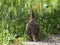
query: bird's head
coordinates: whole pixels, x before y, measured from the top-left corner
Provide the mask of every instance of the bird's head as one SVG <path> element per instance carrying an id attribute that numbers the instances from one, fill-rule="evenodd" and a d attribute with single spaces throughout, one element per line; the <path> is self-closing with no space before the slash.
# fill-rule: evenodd
<path id="1" fill-rule="evenodd" d="M 35 14 L 33 13 L 35 12 L 31 9 L 27 11 L 29 12 L 28 13 L 31 15 Z"/>
<path id="2" fill-rule="evenodd" d="M 31 18 L 34 18 L 34 13 L 33 9 L 30 9 L 28 12 L 30 16 L 31 14 Z"/>

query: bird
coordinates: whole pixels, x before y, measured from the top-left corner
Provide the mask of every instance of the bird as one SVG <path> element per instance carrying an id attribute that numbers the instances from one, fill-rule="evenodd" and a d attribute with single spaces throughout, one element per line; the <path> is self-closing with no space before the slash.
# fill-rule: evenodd
<path id="1" fill-rule="evenodd" d="M 36 22 L 33 9 L 31 9 L 30 11 L 29 9 L 30 17 L 28 24 L 27 22 L 26 29 L 27 34 L 30 38 L 30 41 L 38 41 L 37 37 L 38 39 L 38 33 L 39 35 L 40 28 L 37 22 Z"/>

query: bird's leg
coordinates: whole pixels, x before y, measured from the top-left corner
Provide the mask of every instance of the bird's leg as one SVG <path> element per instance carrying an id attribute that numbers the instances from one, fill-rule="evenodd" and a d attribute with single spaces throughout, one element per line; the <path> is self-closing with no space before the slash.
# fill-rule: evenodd
<path id="1" fill-rule="evenodd" d="M 29 41 L 33 41 L 32 37 L 31 35 Z"/>
<path id="2" fill-rule="evenodd" d="M 33 41 L 37 41 L 36 38 L 35 34 L 34 36 L 33 34 L 32 37 Z"/>

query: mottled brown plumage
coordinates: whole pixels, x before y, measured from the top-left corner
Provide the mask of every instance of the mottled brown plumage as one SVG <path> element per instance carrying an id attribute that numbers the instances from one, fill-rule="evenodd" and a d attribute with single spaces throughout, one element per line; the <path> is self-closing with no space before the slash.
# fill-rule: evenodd
<path id="1" fill-rule="evenodd" d="M 30 10 L 30 19 L 28 23 L 27 24 L 26 28 L 28 36 L 30 37 L 32 41 L 37 41 L 38 34 L 40 29 L 39 30 L 39 25 L 38 24 L 35 20 L 34 18 L 34 14 L 33 10 Z"/>

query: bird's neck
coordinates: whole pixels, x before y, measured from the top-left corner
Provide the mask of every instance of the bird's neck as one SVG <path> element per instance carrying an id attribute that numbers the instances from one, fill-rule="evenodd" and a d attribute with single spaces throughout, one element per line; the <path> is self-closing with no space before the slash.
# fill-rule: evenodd
<path id="1" fill-rule="evenodd" d="M 35 20 L 35 16 L 34 15 L 30 15 L 30 21 L 29 22 L 31 22 L 33 20 Z"/>
<path id="2" fill-rule="evenodd" d="M 34 17 L 34 13 L 32 13 L 30 17 L 30 19 L 34 19 L 35 15 Z"/>
<path id="3" fill-rule="evenodd" d="M 33 16 L 31 14 L 29 22 L 32 22 L 30 21 L 35 20 Z"/>

